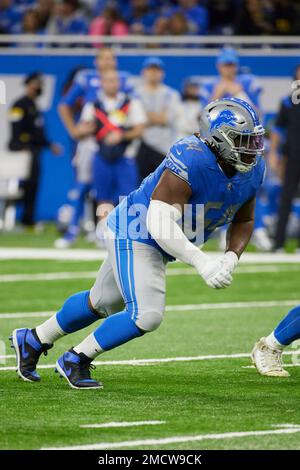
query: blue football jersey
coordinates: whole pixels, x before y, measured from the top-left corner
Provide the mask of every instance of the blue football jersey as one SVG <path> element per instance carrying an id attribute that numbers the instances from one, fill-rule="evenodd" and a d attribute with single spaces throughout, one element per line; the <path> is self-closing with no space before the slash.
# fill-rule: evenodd
<path id="1" fill-rule="evenodd" d="M 147 231 L 146 221 L 147 210 L 154 190 L 163 172 L 169 170 L 183 180 L 191 187 L 192 193 L 180 222 L 184 233 L 191 242 L 197 245 L 204 243 L 212 234 L 216 228 L 227 224 L 231 222 L 239 208 L 248 201 L 254 198 L 264 179 L 265 165 L 263 157 L 258 158 L 257 164 L 247 173 L 236 172 L 234 176 L 229 178 L 225 175 L 218 163 L 214 154 L 204 142 L 193 134 L 176 142 L 169 151 L 166 157 L 158 168 L 143 181 L 140 187 L 125 198 L 121 202 L 108 217 L 108 226 L 119 238 L 133 240 L 152 245 L 162 251 L 155 241 Z"/>
<path id="2" fill-rule="evenodd" d="M 85 69 L 79 71 L 75 76 L 73 84 L 69 90 L 64 96 L 61 101 L 62 104 L 66 104 L 70 106 L 74 106 L 78 99 L 81 99 L 83 105 L 89 102 L 95 102 L 97 98 L 97 94 L 101 87 L 101 82 L 99 72 L 95 69 Z M 123 71 L 119 71 L 120 85 L 120 90 L 128 94 L 132 92 L 132 86 L 130 83 L 130 74 Z"/>

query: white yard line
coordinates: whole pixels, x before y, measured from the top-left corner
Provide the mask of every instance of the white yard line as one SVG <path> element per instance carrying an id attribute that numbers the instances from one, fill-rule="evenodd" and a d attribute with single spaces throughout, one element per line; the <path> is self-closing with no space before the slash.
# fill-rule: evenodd
<path id="1" fill-rule="evenodd" d="M 83 260 L 90 261 L 95 261 L 105 259 L 107 253 L 103 250 L 89 249 L 78 249 L 62 250 L 42 248 L 25 248 L 11 247 L 13 248 L 0 247 L 0 259 L 38 259 L 61 260 L 66 260 L 79 261 Z M 244 253 L 241 259 L 240 263 L 256 263 L 260 264 L 267 263 L 300 263 L 300 254 L 298 253 L 289 254 L 283 253 Z M 208 252 L 213 257 L 221 256 L 221 252 Z"/>
<path id="2" fill-rule="evenodd" d="M 254 274 L 269 273 L 283 273 L 293 271 L 300 271 L 300 264 L 291 264 L 287 266 L 281 266 L 279 263 L 278 265 L 274 264 L 264 265 L 259 265 L 259 264 L 252 266 L 243 265 L 238 266 L 234 274 L 234 275 L 241 274 L 249 274 L 256 273 Z M 171 276 L 188 275 L 198 275 L 194 268 L 169 268 L 167 271 L 167 275 Z"/>
<path id="3" fill-rule="evenodd" d="M 213 303 L 192 304 L 176 305 L 170 305 L 166 306 L 166 312 L 196 311 L 211 310 L 236 309 L 245 308 L 266 308 L 286 306 L 292 306 L 300 304 L 300 299 L 291 299 L 289 300 L 267 301 L 249 301 L 235 302 Z M 36 312 L 20 312 L 4 313 L 0 313 L 0 319 L 33 318 L 47 317 L 53 315 L 56 311 L 38 311 Z"/>
<path id="4" fill-rule="evenodd" d="M 291 364 L 283 364 L 284 369 L 285 368 L 296 367 L 300 367 L 300 362 L 299 364 L 295 363 L 295 364 L 293 363 Z M 249 365 L 247 366 L 241 366 L 241 368 L 246 369 L 255 369 L 255 366 L 253 365 Z M 299 351 L 295 351 L 294 354 L 299 355 Z M 293 354 L 292 352 L 291 354 Z"/>
<path id="5" fill-rule="evenodd" d="M 167 306 L 165 310 L 171 312 L 180 311 L 186 311 L 209 310 L 228 309 L 251 308 L 265 308 L 270 307 L 285 306 L 296 305 L 300 303 L 300 300 L 283 300 L 279 301 L 251 301 L 235 302 L 213 303 L 193 304 L 181 305 Z"/>
<path id="6" fill-rule="evenodd" d="M 175 436 L 163 438 L 134 440 L 115 442 L 103 442 L 92 444 L 74 446 L 49 448 L 49 447 L 42 448 L 42 450 L 101 450 L 116 449 L 130 447 L 134 448 L 138 447 L 159 446 L 191 442 L 197 442 L 205 440 L 222 440 L 258 436 L 290 434 L 300 433 L 300 425 L 293 427 L 283 427 L 279 429 L 261 430 L 253 431 L 233 432 L 210 434 Z"/>
<path id="7" fill-rule="evenodd" d="M 93 364 L 97 366 L 139 366 L 161 364 L 171 363 L 186 362 L 204 361 L 211 360 L 234 359 L 241 359 L 250 357 L 250 353 L 238 353 L 234 354 L 207 355 L 175 357 L 163 358 L 152 358 L 140 359 L 126 360 L 104 361 L 94 361 Z M 56 364 L 48 364 L 44 365 L 39 365 L 38 369 L 45 369 L 54 368 Z M 15 370 L 15 366 L 3 366 L 5 367 L 0 367 L 0 371 L 6 371 Z M 299 354 L 299 351 L 295 350 L 296 351 L 289 351 L 283 353 L 289 356 L 295 354 Z"/>
<path id="8" fill-rule="evenodd" d="M 20 259 L 61 260 L 84 261 L 94 261 L 106 259 L 105 258 L 107 254 L 104 250 L 88 249 L 75 249 L 65 250 L 38 248 L 8 248 L 0 247 L 0 259 Z"/>
<path id="9" fill-rule="evenodd" d="M 71 272 L 60 272 L 38 273 L 33 274 L 29 273 L 17 274 L 6 274 L 0 275 L 0 283 L 24 282 L 49 281 L 80 279 L 93 279 L 97 276 L 97 271 L 73 271 Z M 244 266 L 240 267 L 236 270 L 235 275 L 242 274 L 246 274 L 281 273 L 295 271 L 300 271 L 300 264 L 298 265 L 293 265 L 282 267 L 274 265 L 262 266 Z M 171 268 L 167 270 L 167 276 L 199 276 L 194 268 Z"/>
<path id="10" fill-rule="evenodd" d="M 299 425 L 295 424 L 286 423 L 282 424 L 276 424 L 272 425 L 272 427 L 279 428 L 299 428 Z"/>
<path id="11" fill-rule="evenodd" d="M 91 424 L 81 425 L 78 427 L 83 428 L 90 428 L 94 429 L 103 428 L 112 428 L 131 427 L 144 426 L 153 425 L 157 425 L 166 424 L 166 421 L 137 421 L 135 422 L 113 422 L 97 424 Z"/>
<path id="12" fill-rule="evenodd" d="M 45 281 L 65 280 L 72 279 L 92 279 L 96 277 L 98 271 L 92 271 L 76 272 L 59 272 L 43 273 L 29 274 L 31 273 L 25 274 L 16 274 L 0 275 L 0 282 L 6 282 L 4 283 L 15 282 L 22 282 Z"/>
<path id="13" fill-rule="evenodd" d="M 48 317 L 57 312 L 53 311 L 41 311 L 39 312 L 29 312 L 9 313 L 1 313 L 0 316 L 0 320 L 3 319 L 9 319 L 28 318 L 39 318 Z"/>

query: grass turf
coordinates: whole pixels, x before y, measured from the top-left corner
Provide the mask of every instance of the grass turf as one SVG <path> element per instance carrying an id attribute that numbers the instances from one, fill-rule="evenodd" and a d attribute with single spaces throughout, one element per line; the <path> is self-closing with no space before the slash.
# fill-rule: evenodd
<path id="1" fill-rule="evenodd" d="M 250 364 L 248 358 L 208 360 L 137 366 L 127 365 L 100 365 L 93 374 L 106 386 L 103 390 L 74 391 L 50 369 L 41 369 L 42 382 L 38 384 L 25 383 L 17 379 L 15 372 L 0 370 L 0 449 L 55 447 L 178 436 L 271 429 L 275 425 L 285 423 L 300 424 L 299 389 L 300 367 L 289 368 L 291 379 L 261 378 L 254 369 L 242 368 Z M 159 330 L 102 356 L 103 361 L 142 358 L 156 358 L 243 353 L 249 352 L 257 338 L 269 332 L 286 312 L 288 307 L 278 307 L 227 309 L 176 312 L 168 311 Z M 237 274 L 231 289 L 216 291 L 206 288 L 196 275 L 168 276 L 167 305 L 266 300 L 296 300 L 299 296 L 300 270 L 278 265 L 278 272 L 262 273 L 257 266 L 257 273 Z M 66 296 L 76 291 L 90 288 L 92 280 L 86 279 L 1 283 L 0 296 L 1 312 L 20 312 L 58 309 Z M 300 449 L 300 434 L 258 436 L 155 446 L 162 449 Z M 98 262 L 24 261 L 1 261 L 0 274 L 78 271 L 96 271 Z M 133 428 L 91 429 L 79 428 L 80 424 L 104 423 L 114 421 L 141 421 L 145 420 L 165 420 L 166 424 Z M 6 354 L 12 354 L 7 339 L 13 328 L 37 325 L 41 320 L 34 318 L 0 319 L 0 340 L 5 341 Z M 82 339 L 93 327 L 58 341 L 47 357 L 42 357 L 41 364 L 52 364 L 62 352 Z M 9 358 L 1 367 L 14 365 L 14 360 Z M 291 358 L 286 356 L 285 361 L 290 362 Z"/>

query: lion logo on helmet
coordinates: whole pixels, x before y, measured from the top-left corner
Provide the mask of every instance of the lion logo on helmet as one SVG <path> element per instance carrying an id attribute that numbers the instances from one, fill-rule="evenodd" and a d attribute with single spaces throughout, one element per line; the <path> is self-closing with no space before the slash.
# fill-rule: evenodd
<path id="1" fill-rule="evenodd" d="M 231 111 L 227 109 L 225 109 L 220 112 L 216 118 L 210 121 L 210 130 L 212 129 L 216 129 L 222 125 L 224 124 L 228 124 L 233 126 L 234 127 L 237 120 L 237 116 Z"/>

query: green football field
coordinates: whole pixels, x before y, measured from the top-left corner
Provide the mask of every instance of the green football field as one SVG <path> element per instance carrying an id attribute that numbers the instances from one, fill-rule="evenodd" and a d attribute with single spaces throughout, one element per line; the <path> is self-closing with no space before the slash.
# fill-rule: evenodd
<path id="1" fill-rule="evenodd" d="M 254 342 L 260 337 L 269 333 L 290 307 L 299 303 L 300 266 L 293 264 L 243 264 L 237 270 L 233 285 L 227 290 L 215 291 L 206 287 L 190 268 L 179 264 L 169 265 L 167 283 L 167 309 L 164 321 L 160 329 L 100 357 L 93 375 L 104 383 L 104 390 L 73 390 L 55 374 L 53 365 L 61 353 L 77 343 L 90 332 L 91 328 L 61 339 L 40 362 L 42 382 L 33 384 L 19 380 L 14 370 L 14 351 L 9 348 L 8 337 L 14 328 L 35 326 L 60 307 L 65 298 L 74 292 L 90 288 L 99 263 L 86 261 L 0 260 L 0 267 L 0 449 L 71 448 L 126 449 L 300 449 L 300 369 L 297 365 L 296 349 L 290 349 L 283 361 L 289 365 L 290 379 L 260 377 L 251 365 L 249 355 Z M 97 424 L 103 427 L 82 427 Z"/>

